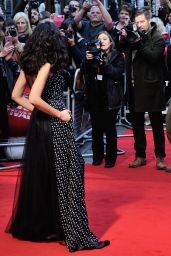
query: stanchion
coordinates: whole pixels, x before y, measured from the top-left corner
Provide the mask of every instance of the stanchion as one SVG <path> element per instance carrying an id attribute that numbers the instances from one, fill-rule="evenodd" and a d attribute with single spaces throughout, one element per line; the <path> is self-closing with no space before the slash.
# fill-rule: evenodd
<path id="1" fill-rule="evenodd" d="M 0 140 L 0 147 L 4 148 L 7 147 L 13 147 L 11 148 L 15 147 L 24 146 L 25 144 L 25 142 L 10 142 L 7 140 Z M 11 165 L 9 166 L 2 166 L 2 165 L 1 163 L 0 170 L 1 171 L 10 169 L 14 169 L 17 168 L 22 167 L 22 164 Z M 7 158 L 6 160 L 8 160 Z"/>

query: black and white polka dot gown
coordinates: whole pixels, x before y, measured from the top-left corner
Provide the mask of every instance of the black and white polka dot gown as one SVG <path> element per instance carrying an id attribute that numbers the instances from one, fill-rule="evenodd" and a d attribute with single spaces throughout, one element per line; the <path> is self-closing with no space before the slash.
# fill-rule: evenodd
<path id="1" fill-rule="evenodd" d="M 61 220 L 65 238 L 68 247 L 70 248 L 79 246 L 83 246 L 90 247 L 97 242 L 97 238 L 92 234 L 88 226 L 88 222 L 86 209 L 84 197 L 84 161 L 78 149 L 74 139 L 73 129 L 72 125 L 72 121 L 68 123 L 62 121 L 56 118 L 51 117 L 50 121 L 51 125 L 52 133 L 54 156 L 55 169 L 56 179 L 56 184 L 58 192 L 58 196 L 60 213 Z M 59 75 L 55 75 L 49 79 L 44 93 L 45 100 L 51 105 L 59 110 L 62 110 L 66 108 L 63 99 L 63 77 Z"/>
<path id="2" fill-rule="evenodd" d="M 90 248 L 94 246 L 98 240 L 88 227 L 88 220 L 84 196 L 84 161 L 75 143 L 72 124 L 72 120 L 67 123 L 46 114 L 34 108 L 29 125 L 24 153 L 24 167 L 19 173 L 16 186 L 14 201 L 14 205 L 11 218 L 5 231 L 11 234 L 18 239 L 33 241 L 65 240 L 68 249 L 86 247 Z M 48 78 L 42 97 L 49 104 L 60 111 L 66 108 L 63 99 L 63 94 L 64 78 L 58 73 Z"/>
<path id="3" fill-rule="evenodd" d="M 84 161 L 79 151 L 75 142 L 73 133 L 72 120 L 67 123 L 44 113 L 34 108 L 29 125 L 24 156 L 24 166 L 18 177 L 15 196 L 12 216 L 8 225 L 6 231 L 10 233 L 15 237 L 20 239 L 36 241 L 65 240 L 68 249 L 87 247 L 91 248 L 97 243 L 97 239 L 88 227 L 88 221 L 86 207 L 84 197 Z M 66 109 L 63 98 L 63 90 L 64 80 L 62 76 L 58 73 L 48 78 L 42 97 L 48 104 L 61 111 Z"/>

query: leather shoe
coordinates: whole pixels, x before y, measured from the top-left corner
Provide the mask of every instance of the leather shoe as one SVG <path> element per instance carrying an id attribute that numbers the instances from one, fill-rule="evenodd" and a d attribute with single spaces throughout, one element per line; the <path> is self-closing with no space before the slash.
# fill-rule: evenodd
<path id="1" fill-rule="evenodd" d="M 167 167 L 164 161 L 164 158 L 162 157 L 157 157 L 156 162 L 156 168 L 159 170 L 166 170 L 166 166 Z"/>
<path id="2" fill-rule="evenodd" d="M 115 163 L 110 161 L 106 161 L 105 166 L 105 168 L 110 168 L 114 167 Z"/>
<path id="3" fill-rule="evenodd" d="M 69 249 L 69 252 L 74 252 L 82 250 L 90 250 L 97 249 L 101 249 L 109 245 L 110 243 L 110 241 L 108 240 L 104 240 L 106 241 L 100 241 L 89 247 L 87 246 L 78 246 L 78 247 L 76 246 Z"/>
<path id="4" fill-rule="evenodd" d="M 135 168 L 146 165 L 146 159 L 141 157 L 137 157 L 133 162 L 129 163 L 129 168 Z"/>
<path id="5" fill-rule="evenodd" d="M 97 160 L 93 160 L 92 164 L 95 166 L 97 166 L 101 164 L 103 160 L 104 159 L 95 159 Z"/>
<path id="6" fill-rule="evenodd" d="M 165 170 L 166 172 L 170 172 L 171 174 L 171 167 L 167 166 Z"/>

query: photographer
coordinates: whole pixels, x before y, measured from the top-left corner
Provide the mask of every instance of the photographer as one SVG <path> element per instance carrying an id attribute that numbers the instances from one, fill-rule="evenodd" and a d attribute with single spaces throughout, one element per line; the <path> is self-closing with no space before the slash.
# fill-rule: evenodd
<path id="1" fill-rule="evenodd" d="M 11 94 L 15 82 L 18 77 L 20 71 L 19 64 L 18 65 L 20 55 L 23 50 L 25 44 L 20 42 L 19 43 L 17 29 L 15 25 L 15 22 L 11 19 L 12 20 L 7 20 L 5 23 L 5 36 L 1 53 L 1 57 L 3 57 L 3 61 L 6 74 L 6 78 L 8 83 L 8 89 Z M 11 98 L 10 94 L 9 97 Z"/>
<path id="2" fill-rule="evenodd" d="M 76 15 L 80 10 L 80 5 L 79 1 L 74 0 L 70 0 L 68 3 L 68 9 L 66 11 L 67 18 L 64 20 L 68 23 L 71 22 L 73 22 L 73 20 Z"/>
<path id="3" fill-rule="evenodd" d="M 76 25 L 73 19 L 72 22 L 67 22 L 67 20 L 66 20 L 62 23 L 61 28 L 61 30 L 60 30 L 63 36 L 65 36 L 66 42 L 68 47 L 69 57 L 69 62 L 71 65 L 74 61 L 75 66 L 78 68 L 79 68 L 82 61 L 85 56 L 85 53 L 87 49 L 86 42 L 88 41 L 81 37 L 82 36 L 78 33 Z"/>
<path id="4" fill-rule="evenodd" d="M 124 71 L 124 59 L 123 55 L 115 50 L 113 41 L 110 35 L 105 31 L 103 31 L 98 34 L 97 39 L 99 41 L 90 41 L 88 44 L 88 50 L 86 54 L 86 58 L 82 65 L 82 71 L 85 76 L 86 89 L 85 96 L 86 97 L 85 101 L 86 107 L 90 114 L 92 126 L 92 139 L 93 161 L 93 165 L 100 165 L 103 160 L 104 156 L 104 142 L 103 137 L 104 131 L 106 134 L 106 148 L 105 167 L 110 168 L 114 166 L 116 161 L 117 155 L 117 140 L 116 121 L 119 109 L 123 104 L 123 89 L 120 83 L 121 78 Z"/>
<path id="5" fill-rule="evenodd" d="M 112 29 L 112 19 L 110 15 L 100 0 L 93 0 L 92 4 L 90 4 L 88 0 L 85 0 L 83 3 L 82 9 L 77 13 L 74 19 L 75 22 L 77 26 L 78 30 L 83 37 L 88 40 L 91 40 L 95 38 L 99 32 L 106 30 L 107 31 L 111 31 Z M 87 13 L 89 20 L 82 20 Z"/>
<path id="6" fill-rule="evenodd" d="M 34 30 L 34 29 L 38 24 L 40 20 L 39 6 L 39 2 L 34 0 L 30 0 L 26 6 L 24 11 L 27 15 L 28 13 L 28 15 L 30 22 L 32 30 Z"/>
<path id="7" fill-rule="evenodd" d="M 19 12 L 17 13 L 16 13 L 13 19 L 15 22 L 17 30 L 18 36 L 18 40 L 22 43 L 26 43 L 26 42 L 31 34 L 32 34 L 32 31 L 30 23 L 28 16 L 28 15 L 23 12 Z"/>
<path id="8" fill-rule="evenodd" d="M 114 23 L 113 28 L 111 32 L 112 37 L 115 43 L 116 49 L 117 47 L 119 42 L 119 38 L 121 33 L 121 30 L 126 26 L 127 26 L 131 19 L 132 12 L 132 8 L 130 6 L 126 5 L 122 5 L 120 9 L 118 17 L 120 19 Z"/>
<path id="9" fill-rule="evenodd" d="M 166 165 L 164 161 L 165 155 L 165 140 L 164 136 L 162 112 L 165 108 L 164 99 L 164 92 L 163 69 L 162 64 L 165 44 L 160 32 L 158 32 L 156 24 L 151 21 L 151 11 L 145 7 L 136 11 L 135 16 L 135 24 L 133 24 L 123 31 L 120 43 L 121 49 L 126 51 L 126 67 L 128 100 L 129 108 L 132 118 L 132 122 L 134 137 L 135 160 L 129 164 L 129 167 L 134 168 L 141 166 L 146 165 L 146 139 L 144 127 L 144 116 L 145 112 L 148 112 L 152 128 L 154 140 L 156 163 L 156 168 L 161 170 L 166 169 Z M 135 27 L 136 24 L 137 30 Z"/>
<path id="10" fill-rule="evenodd" d="M 8 118 L 7 107 L 9 95 L 8 90 L 7 81 L 6 72 L 4 64 L 4 56 L 8 53 L 4 51 L 3 43 L 5 36 L 5 25 L 4 16 L 2 15 L 0 15 L 0 139 L 4 139 L 8 138 Z M 0 159 L 5 157 L 4 156 L 3 148 L 0 148 Z"/>

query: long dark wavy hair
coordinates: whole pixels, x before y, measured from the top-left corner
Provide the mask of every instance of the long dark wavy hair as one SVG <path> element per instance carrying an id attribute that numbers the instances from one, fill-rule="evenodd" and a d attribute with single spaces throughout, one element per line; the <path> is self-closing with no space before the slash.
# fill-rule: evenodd
<path id="1" fill-rule="evenodd" d="M 54 73 L 63 69 L 67 64 L 68 60 L 68 56 L 66 44 L 63 38 L 60 34 L 59 29 L 51 22 L 46 22 L 42 23 L 37 26 L 32 34 L 29 38 L 24 48 L 24 50 L 22 54 L 20 59 L 20 63 L 21 69 L 25 72 L 26 76 L 32 77 L 37 75 L 38 72 L 41 67 L 47 62 L 52 64 L 52 68 L 51 69 L 52 73 Z"/>

